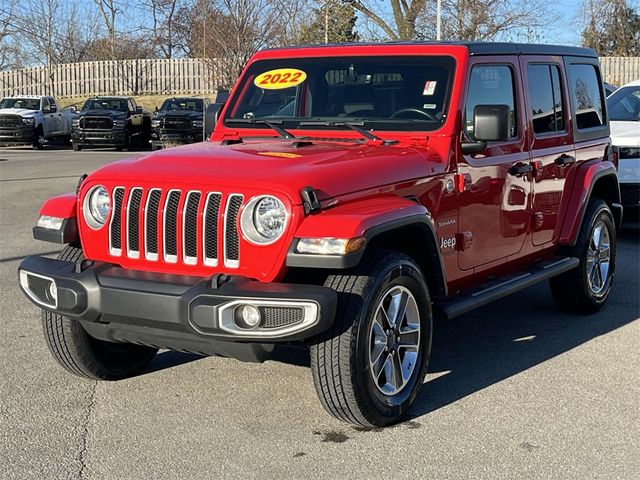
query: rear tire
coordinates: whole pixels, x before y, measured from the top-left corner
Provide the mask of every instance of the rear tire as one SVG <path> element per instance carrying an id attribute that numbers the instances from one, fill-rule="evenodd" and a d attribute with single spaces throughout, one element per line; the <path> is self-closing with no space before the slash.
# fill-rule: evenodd
<path id="1" fill-rule="evenodd" d="M 411 258 L 401 253 L 379 251 L 349 275 L 330 275 L 324 284 L 338 292 L 338 303 L 335 321 L 331 329 L 315 338 L 311 346 L 311 368 L 317 393 L 325 410 L 340 420 L 368 427 L 382 427 L 397 422 L 405 415 L 415 398 L 424 380 L 431 349 L 432 325 L 431 304 L 427 287 L 419 268 Z M 398 310 L 404 313 L 395 315 Z"/>
<path id="2" fill-rule="evenodd" d="M 616 249 L 616 232 L 612 212 L 604 200 L 597 198 L 592 198 L 587 205 L 577 242 L 567 253 L 570 256 L 577 257 L 580 262 L 578 267 L 570 271 L 550 279 L 551 292 L 557 307 L 563 312 L 588 314 L 595 313 L 604 305 L 611 291 L 615 271 Z"/>
<path id="3" fill-rule="evenodd" d="M 94 380 L 117 380 L 127 378 L 139 372 L 154 358 L 159 349 L 138 345 L 103 341 L 90 336 L 83 328 L 80 322 L 48 311 L 43 310 L 42 315 L 43 327 L 46 343 L 53 356 L 60 365 L 70 372 L 78 376 Z M 67 246 L 57 258 L 74 262 L 83 258 L 82 250 L 72 246 Z"/>

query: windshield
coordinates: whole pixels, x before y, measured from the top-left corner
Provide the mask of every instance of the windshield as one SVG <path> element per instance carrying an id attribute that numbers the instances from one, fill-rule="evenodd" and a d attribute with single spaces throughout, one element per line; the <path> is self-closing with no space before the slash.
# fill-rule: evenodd
<path id="1" fill-rule="evenodd" d="M 88 99 L 85 103 L 82 109 L 83 110 L 101 109 L 106 110 L 114 110 L 126 112 L 128 110 L 127 103 L 127 99 Z"/>
<path id="2" fill-rule="evenodd" d="M 640 86 L 629 86 L 621 88 L 614 92 L 611 96 L 607 98 L 607 104 L 610 121 L 640 121 Z"/>
<path id="3" fill-rule="evenodd" d="M 251 65 L 243 79 L 225 117 L 225 124 L 254 128 L 269 128 L 255 120 L 277 121 L 286 128 L 309 128 L 308 122 L 356 122 L 370 129 L 397 131 L 432 131 L 438 129 L 446 118 L 455 63 L 452 57 L 366 57 L 283 59 L 259 61 Z M 315 128 L 327 128 L 319 124 Z"/>
<path id="4" fill-rule="evenodd" d="M 40 109 L 40 99 L 26 98 L 4 98 L 0 103 L 0 108 L 13 108 L 17 109 L 38 110 Z"/>
<path id="5" fill-rule="evenodd" d="M 160 110 L 165 111 L 194 111 L 203 112 L 203 101 L 200 99 L 166 99 L 163 103 Z"/>

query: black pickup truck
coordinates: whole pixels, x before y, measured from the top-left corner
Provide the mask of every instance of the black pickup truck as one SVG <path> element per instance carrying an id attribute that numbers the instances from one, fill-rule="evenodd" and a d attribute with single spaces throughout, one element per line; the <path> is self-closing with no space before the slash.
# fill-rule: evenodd
<path id="1" fill-rule="evenodd" d="M 203 141 L 205 136 L 204 119 L 204 113 L 210 105 L 210 99 L 190 97 L 175 97 L 164 100 L 160 108 L 156 110 L 156 114 L 151 122 L 151 146 L 153 150 L 172 145 L 192 143 Z"/>
<path id="2" fill-rule="evenodd" d="M 147 147 L 149 142 L 151 126 L 151 114 L 143 111 L 142 107 L 138 106 L 132 97 L 110 96 L 108 97 L 95 97 L 87 99 L 82 108 L 72 120 L 72 142 L 74 151 L 78 151 L 86 147 L 114 147 L 119 150 L 134 146 Z"/>

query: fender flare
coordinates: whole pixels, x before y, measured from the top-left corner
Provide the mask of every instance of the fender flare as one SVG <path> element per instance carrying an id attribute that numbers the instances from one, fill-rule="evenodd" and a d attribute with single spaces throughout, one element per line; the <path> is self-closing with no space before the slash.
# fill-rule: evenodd
<path id="1" fill-rule="evenodd" d="M 322 269 L 347 269 L 358 266 L 370 245 L 387 234 L 409 227 L 418 227 L 425 236 L 425 257 L 430 267 L 436 266 L 436 268 L 422 269 L 434 296 L 446 295 L 447 289 L 444 265 L 439 250 L 434 221 L 426 207 L 411 200 L 393 195 L 370 199 L 360 200 L 325 210 L 305 218 L 297 230 L 295 237 L 287 253 L 286 262 L 287 267 Z M 364 237 L 365 243 L 359 251 L 344 255 L 324 255 L 302 254 L 296 252 L 296 247 L 300 238 L 357 238 Z"/>
<path id="2" fill-rule="evenodd" d="M 63 219 L 62 224 L 59 230 L 54 230 L 36 226 L 33 227 L 33 235 L 34 239 L 53 243 L 66 244 L 77 242 L 79 238 L 76 215 L 77 201 L 77 197 L 75 193 L 68 193 L 48 199 L 40 209 L 39 216 L 49 216 Z"/>
<path id="3" fill-rule="evenodd" d="M 595 160 L 584 164 L 577 169 L 572 182 L 572 187 L 567 200 L 562 207 L 559 216 L 563 220 L 559 229 L 558 242 L 562 245 L 574 245 L 577 239 L 586 209 L 587 204 L 593 193 L 594 188 L 598 182 L 608 177 L 615 186 L 614 190 L 609 192 L 608 198 L 604 198 L 609 204 L 613 211 L 615 224 L 618 229 L 622 220 L 622 207 L 620 203 L 620 192 L 616 168 L 612 162 Z"/>

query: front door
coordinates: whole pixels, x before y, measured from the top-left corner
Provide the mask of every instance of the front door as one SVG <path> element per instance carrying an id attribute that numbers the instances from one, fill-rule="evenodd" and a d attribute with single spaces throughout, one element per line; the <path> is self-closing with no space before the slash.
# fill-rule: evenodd
<path id="1" fill-rule="evenodd" d="M 482 152 L 461 156 L 458 162 L 458 173 L 465 181 L 464 189 L 459 194 L 459 238 L 464 239 L 458 247 L 458 262 L 461 269 L 466 270 L 488 264 L 520 252 L 529 229 L 531 210 L 531 190 L 530 156 L 526 148 L 526 138 L 524 126 L 524 102 L 519 88 L 521 84 L 518 57 L 506 56 L 485 64 L 480 58 L 470 65 L 463 134 L 475 141 L 473 133 L 473 113 L 476 105 L 509 105 L 511 112 L 511 140 L 498 142 L 489 142 L 486 149 Z"/>
<path id="2" fill-rule="evenodd" d="M 534 169 L 532 227 L 532 241 L 534 245 L 542 245 L 553 240 L 566 179 L 568 174 L 575 166 L 576 156 L 567 115 L 568 95 L 566 88 L 567 84 L 561 57 L 523 57 L 525 64 L 523 65 L 526 77 L 526 93 L 527 109 L 530 115 L 529 126 L 531 137 L 531 156 Z"/>

